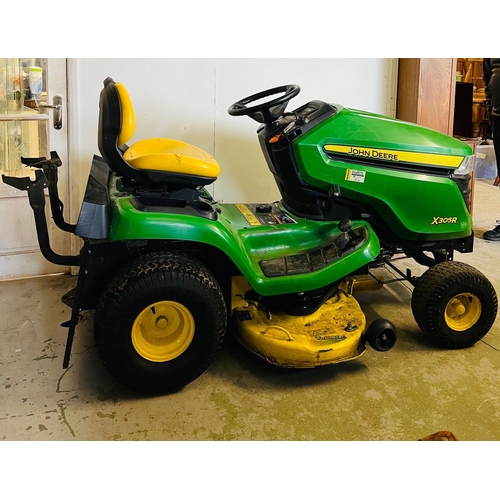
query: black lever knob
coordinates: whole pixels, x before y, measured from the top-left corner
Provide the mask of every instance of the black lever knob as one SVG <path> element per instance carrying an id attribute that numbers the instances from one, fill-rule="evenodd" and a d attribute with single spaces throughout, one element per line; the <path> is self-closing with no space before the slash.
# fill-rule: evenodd
<path id="1" fill-rule="evenodd" d="M 256 212 L 259 213 L 264 214 L 268 214 L 272 212 L 272 206 L 268 204 L 264 204 L 260 205 L 257 205 L 256 208 Z"/>
<path id="2" fill-rule="evenodd" d="M 338 229 L 344 233 L 346 233 L 354 240 L 358 238 L 358 237 L 352 228 L 352 222 L 350 219 L 346 218 L 341 220 L 338 224 Z"/>
<path id="3" fill-rule="evenodd" d="M 338 236 L 335 242 L 337 246 L 341 251 L 347 248 L 351 242 L 351 238 L 349 237 L 347 233 L 342 233 L 342 234 Z"/>
<path id="4" fill-rule="evenodd" d="M 338 223 L 338 227 L 340 231 L 345 232 L 350 232 L 348 231 L 352 229 L 352 222 L 350 219 L 346 218 L 344 219 L 343 219 Z"/>
<path id="5" fill-rule="evenodd" d="M 358 239 L 358 235 L 356 234 L 352 228 L 352 223 L 350 219 L 342 219 L 337 225 L 338 228 L 345 234 L 347 233 L 352 241 L 356 240 Z"/>

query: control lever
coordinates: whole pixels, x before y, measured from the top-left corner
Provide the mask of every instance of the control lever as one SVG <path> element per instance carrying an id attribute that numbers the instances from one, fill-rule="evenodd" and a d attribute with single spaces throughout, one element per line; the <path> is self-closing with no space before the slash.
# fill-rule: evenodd
<path id="1" fill-rule="evenodd" d="M 341 220 L 338 224 L 338 228 L 342 233 L 337 237 L 336 243 L 340 250 L 345 250 L 348 246 L 353 244 L 359 237 L 352 228 L 352 221 L 347 218 Z"/>
<path id="2" fill-rule="evenodd" d="M 346 218 L 341 220 L 338 224 L 338 229 L 344 233 L 347 233 L 353 241 L 357 239 L 358 235 L 356 234 L 352 228 L 352 222 L 350 219 Z"/>
<path id="3" fill-rule="evenodd" d="M 351 239 L 347 233 L 341 233 L 334 242 L 341 251 L 347 248 L 350 243 L 351 243 Z"/>

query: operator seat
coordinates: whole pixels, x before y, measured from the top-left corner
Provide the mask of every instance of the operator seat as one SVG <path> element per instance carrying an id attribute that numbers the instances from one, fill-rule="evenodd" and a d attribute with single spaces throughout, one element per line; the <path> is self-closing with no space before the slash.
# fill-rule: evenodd
<path id="1" fill-rule="evenodd" d="M 135 129 L 135 117 L 133 107 L 128 92 L 123 84 L 114 82 L 109 76 L 104 82 L 104 87 L 100 95 L 100 103 L 98 141 L 99 152 L 112 170 L 119 175 L 134 180 L 141 184 L 156 185 L 172 185 L 180 187 L 195 188 L 210 184 L 215 181 L 220 172 L 219 164 L 211 155 L 201 149 L 186 143 L 172 139 L 158 138 L 142 140 L 130 146 L 125 145 L 133 136 Z"/>

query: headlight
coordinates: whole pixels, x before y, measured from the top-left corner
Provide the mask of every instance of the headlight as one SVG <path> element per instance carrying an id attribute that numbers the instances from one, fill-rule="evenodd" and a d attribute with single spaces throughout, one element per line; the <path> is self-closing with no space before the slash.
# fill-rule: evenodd
<path id="1" fill-rule="evenodd" d="M 471 156 L 465 156 L 462 162 L 458 168 L 453 172 L 452 176 L 455 177 L 463 177 L 471 173 L 473 169 L 474 165 L 475 156 L 473 155 L 469 155 Z"/>
<path id="2" fill-rule="evenodd" d="M 474 167 L 475 155 L 471 155 L 469 156 L 465 156 L 460 165 L 453 173 L 451 177 L 455 182 L 458 186 L 461 192 L 467 207 L 470 213 L 471 207 L 471 201 L 472 188 L 471 183 L 473 167 Z"/>

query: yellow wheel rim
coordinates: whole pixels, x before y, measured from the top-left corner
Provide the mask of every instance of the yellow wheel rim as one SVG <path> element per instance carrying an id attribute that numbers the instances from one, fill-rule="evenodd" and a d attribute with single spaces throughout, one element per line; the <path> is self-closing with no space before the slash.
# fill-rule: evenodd
<path id="1" fill-rule="evenodd" d="M 445 319 L 447 326 L 456 331 L 464 331 L 475 325 L 479 319 L 481 314 L 481 302 L 476 296 L 470 293 L 461 293 L 452 298 L 448 303 L 445 310 Z"/>
<path id="2" fill-rule="evenodd" d="M 172 360 L 181 355 L 189 346 L 193 340 L 195 329 L 195 324 L 192 314 L 184 305 L 173 301 L 159 301 L 145 308 L 137 317 L 133 324 L 131 334 L 133 346 L 139 355 L 152 362 L 164 362 Z"/>

